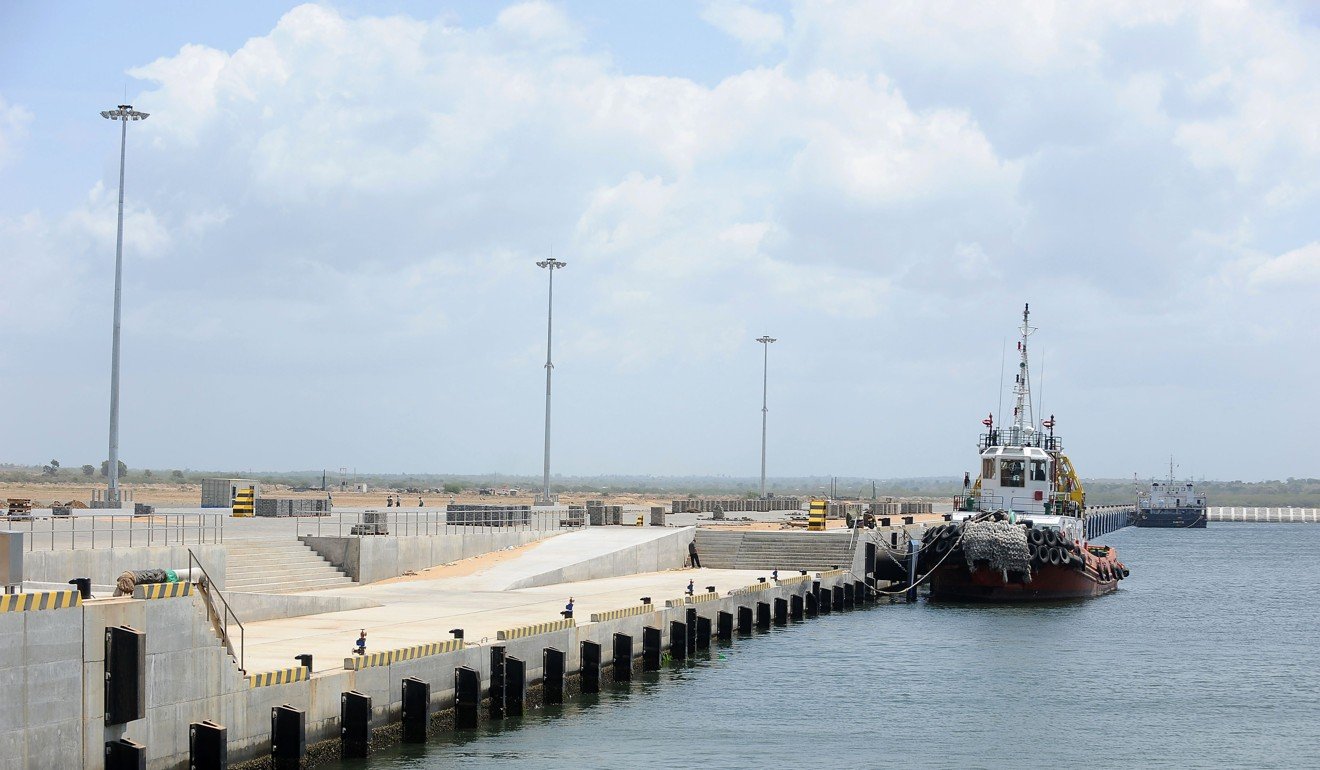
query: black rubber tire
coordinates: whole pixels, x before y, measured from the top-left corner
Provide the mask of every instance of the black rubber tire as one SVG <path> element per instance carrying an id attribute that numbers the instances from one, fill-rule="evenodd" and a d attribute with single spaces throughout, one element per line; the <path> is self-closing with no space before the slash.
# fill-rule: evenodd
<path id="1" fill-rule="evenodd" d="M 1057 546 L 1059 542 L 1057 534 L 1054 530 L 1048 529 L 1044 531 L 1044 543 L 1048 546 L 1053 547 Z"/>
<path id="2" fill-rule="evenodd" d="M 1062 562 L 1062 552 L 1056 547 L 1050 547 L 1048 551 L 1048 560 L 1051 565 L 1060 565 Z"/>
<path id="3" fill-rule="evenodd" d="M 1042 530 L 1036 528 L 1032 528 L 1027 531 L 1028 539 L 1030 543 L 1038 546 L 1044 543 L 1044 535 Z"/>

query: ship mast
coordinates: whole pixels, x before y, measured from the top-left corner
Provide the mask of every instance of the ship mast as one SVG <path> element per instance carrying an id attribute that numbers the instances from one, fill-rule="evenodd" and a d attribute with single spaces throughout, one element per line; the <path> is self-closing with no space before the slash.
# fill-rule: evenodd
<path id="1" fill-rule="evenodd" d="M 1019 371 L 1016 377 L 1013 391 L 1016 398 L 1014 413 L 1013 432 L 1019 441 L 1025 441 L 1028 427 L 1034 428 L 1034 416 L 1030 386 L 1030 375 L 1028 363 L 1028 337 L 1037 330 L 1029 325 L 1029 304 L 1024 304 L 1024 308 L 1020 330 L 1021 338 L 1018 344 L 1020 358 Z"/>

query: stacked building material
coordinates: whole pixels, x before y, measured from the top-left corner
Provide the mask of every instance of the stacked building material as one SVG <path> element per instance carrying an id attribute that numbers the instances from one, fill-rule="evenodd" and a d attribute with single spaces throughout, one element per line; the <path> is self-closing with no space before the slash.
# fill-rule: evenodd
<path id="1" fill-rule="evenodd" d="M 933 505 L 931 502 L 911 501 L 905 501 L 900 503 L 900 515 L 923 515 L 933 513 Z"/>
<path id="2" fill-rule="evenodd" d="M 773 497 L 768 499 L 754 498 L 708 498 L 676 499 L 672 501 L 671 511 L 678 513 L 684 512 L 695 513 L 713 513 L 717 507 L 726 513 L 743 512 L 765 512 L 785 510 L 800 510 L 802 506 L 802 498 L 792 497 Z"/>
<path id="3" fill-rule="evenodd" d="M 261 517 L 282 517 L 320 515 L 327 515 L 330 511 L 330 501 L 326 499 L 257 498 L 255 506 L 255 515 Z"/>
<path id="4" fill-rule="evenodd" d="M 530 524 L 531 512 L 531 505 L 509 505 L 505 506 L 469 504 L 452 504 L 447 507 L 446 518 L 447 524 L 456 525 L 487 526 L 495 527 L 524 526 Z"/>
<path id="5" fill-rule="evenodd" d="M 585 527 L 586 521 L 586 507 L 577 505 L 570 505 L 567 514 L 560 519 L 560 528 L 565 529 Z"/>

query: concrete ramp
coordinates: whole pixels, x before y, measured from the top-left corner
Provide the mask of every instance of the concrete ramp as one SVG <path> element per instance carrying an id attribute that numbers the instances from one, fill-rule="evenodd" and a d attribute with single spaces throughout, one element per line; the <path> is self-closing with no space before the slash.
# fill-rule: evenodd
<path id="1" fill-rule="evenodd" d="M 537 544 L 518 557 L 469 576 L 446 580 L 446 588 L 461 587 L 475 590 L 500 591 L 623 576 L 681 568 L 688 553 L 688 544 L 693 538 L 694 528 L 603 527 L 586 529 L 564 534 Z"/>

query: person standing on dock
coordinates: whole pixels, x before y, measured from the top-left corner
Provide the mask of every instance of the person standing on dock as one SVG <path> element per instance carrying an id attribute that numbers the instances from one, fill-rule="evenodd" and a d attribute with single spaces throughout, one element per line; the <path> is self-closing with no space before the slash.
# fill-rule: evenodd
<path id="1" fill-rule="evenodd" d="M 694 596 L 694 581 L 690 579 L 686 589 L 686 596 Z"/>
<path id="2" fill-rule="evenodd" d="M 773 568 L 771 578 L 776 584 L 779 581 L 778 576 L 778 570 Z"/>
<path id="3" fill-rule="evenodd" d="M 695 544 L 695 540 L 688 542 L 688 547 L 691 565 L 694 568 L 700 568 L 700 561 Z"/>
<path id="4" fill-rule="evenodd" d="M 562 614 L 565 619 L 573 619 L 574 601 L 571 595 Z"/>
<path id="5" fill-rule="evenodd" d="M 358 655 L 364 655 L 366 651 L 366 639 L 367 635 L 364 628 L 362 629 L 355 643 L 353 652 Z"/>

